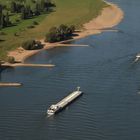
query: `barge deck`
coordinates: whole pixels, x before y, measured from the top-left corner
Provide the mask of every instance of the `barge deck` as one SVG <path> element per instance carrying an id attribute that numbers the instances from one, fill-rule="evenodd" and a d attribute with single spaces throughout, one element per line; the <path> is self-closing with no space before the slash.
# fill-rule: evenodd
<path id="1" fill-rule="evenodd" d="M 65 107 L 70 103 L 76 99 L 84 93 L 81 91 L 80 92 L 80 87 L 77 87 L 77 90 L 73 92 L 69 95 L 56 104 L 49 106 L 51 107 L 47 110 L 47 114 L 49 115 L 53 115 L 61 110 Z"/>

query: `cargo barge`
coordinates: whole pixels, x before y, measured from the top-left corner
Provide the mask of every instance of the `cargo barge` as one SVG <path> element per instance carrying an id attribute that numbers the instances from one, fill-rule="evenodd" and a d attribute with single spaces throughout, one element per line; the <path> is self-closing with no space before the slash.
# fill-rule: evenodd
<path id="1" fill-rule="evenodd" d="M 48 110 L 47 111 L 48 116 L 49 115 L 53 115 L 58 112 L 64 108 L 73 101 L 82 95 L 83 93 L 84 92 L 80 91 L 80 87 L 77 87 L 77 90 L 72 92 L 71 94 L 66 97 L 56 104 L 50 106 Z"/>

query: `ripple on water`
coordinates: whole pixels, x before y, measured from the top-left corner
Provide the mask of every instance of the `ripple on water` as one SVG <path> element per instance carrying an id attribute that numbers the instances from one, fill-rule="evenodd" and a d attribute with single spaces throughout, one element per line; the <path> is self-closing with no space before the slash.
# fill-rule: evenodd
<path id="1" fill-rule="evenodd" d="M 30 58 L 27 62 L 32 63 L 46 63 L 50 62 L 56 64 L 56 67 L 52 69 L 40 68 L 18 68 L 4 71 L 1 75 L 1 81 L 20 81 L 25 84 L 20 88 L 0 88 L 0 140 L 70 140 L 131 140 L 133 139 L 140 140 L 140 118 L 140 96 L 137 94 L 140 88 L 140 67 L 139 63 L 132 63 L 135 56 L 139 51 L 140 38 L 139 23 L 139 9 L 140 1 L 136 0 L 131 1 L 129 0 L 113 0 L 113 2 L 117 2 L 125 11 L 125 18 L 120 26 L 116 27 L 125 32 L 122 34 L 113 32 L 105 33 L 96 36 L 92 36 L 78 40 L 74 43 L 89 44 L 91 47 L 63 47 L 50 50 L 44 51 Z M 47 109 L 51 104 L 56 103 L 71 92 L 78 84 L 84 92 L 83 96 L 82 96 L 62 111 L 53 117 L 48 118 L 44 115 Z"/>

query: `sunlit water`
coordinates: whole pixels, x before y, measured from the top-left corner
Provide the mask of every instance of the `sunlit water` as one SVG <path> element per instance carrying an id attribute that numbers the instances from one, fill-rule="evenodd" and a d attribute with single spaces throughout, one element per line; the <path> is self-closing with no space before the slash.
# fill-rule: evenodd
<path id="1" fill-rule="evenodd" d="M 43 68 L 23 68 L 7 69 L 1 73 L 1 81 L 8 82 L 19 82 L 23 83 L 23 86 L 19 88 L 0 88 L 0 140 L 139 140 L 140 138 L 140 63 L 133 63 L 135 56 L 140 50 L 140 0 L 110 0 L 119 5 L 125 11 L 125 17 L 121 24 L 114 28 L 119 29 L 119 32 L 106 32 L 102 34 L 81 39 L 74 42 L 76 44 L 88 44 L 90 47 L 63 47 L 50 50 L 44 51 L 34 56 L 27 60 L 28 63 L 51 63 L 56 64 L 56 67 L 51 69 Z M 70 92 L 74 90 L 76 86 L 80 86 L 84 93 L 85 94 L 57 115 L 49 118 L 45 114 L 47 108 L 52 104 L 57 102 L 64 97 Z"/>

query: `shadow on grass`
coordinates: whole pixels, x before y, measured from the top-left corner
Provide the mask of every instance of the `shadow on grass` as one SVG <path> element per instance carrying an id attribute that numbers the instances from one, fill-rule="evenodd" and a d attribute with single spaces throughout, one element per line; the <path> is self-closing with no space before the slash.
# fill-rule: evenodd
<path id="1" fill-rule="evenodd" d="M 4 39 L 0 39 L 0 42 L 4 42 L 5 40 Z"/>

